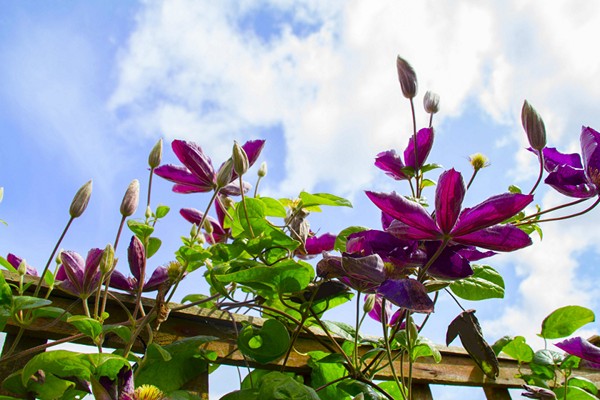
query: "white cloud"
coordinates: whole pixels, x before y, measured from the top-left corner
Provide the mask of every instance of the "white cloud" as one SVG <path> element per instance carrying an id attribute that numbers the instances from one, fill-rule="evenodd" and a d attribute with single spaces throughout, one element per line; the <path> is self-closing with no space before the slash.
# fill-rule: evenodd
<path id="1" fill-rule="evenodd" d="M 496 123 L 512 127 L 510 136 L 490 140 L 516 154 L 500 161 L 515 179 L 532 179 L 536 169 L 535 160 L 525 151 L 514 151 L 527 145 L 519 122 L 522 101 L 527 98 L 545 118 L 550 145 L 578 151 L 577 139 L 581 124 L 600 126 L 595 106 L 600 100 L 600 53 L 594 51 L 600 23 L 600 4 L 590 1 L 557 1 L 540 6 L 539 2 L 505 1 L 442 3 L 433 1 L 331 2 L 306 1 L 222 2 L 176 0 L 168 2 L 149 1 L 139 14 L 137 26 L 119 60 L 120 83 L 111 100 L 111 107 L 127 116 L 123 130 L 190 138 L 201 143 L 216 160 L 226 157 L 232 139 L 250 128 L 279 125 L 284 128 L 287 178 L 280 184 L 279 193 L 313 188 L 320 183 L 328 183 L 334 192 L 348 195 L 366 185 L 376 171 L 371 166 L 373 156 L 383 149 L 403 146 L 411 129 L 408 104 L 400 92 L 394 65 L 396 53 L 411 61 L 420 79 L 420 93 L 430 88 L 441 95 L 442 112 L 438 124 L 447 116 L 459 116 L 470 101 L 485 110 Z M 545 227 L 545 241 L 515 256 L 504 258 L 514 264 L 523 280 L 519 288 L 520 299 L 493 323 L 488 324 L 491 330 L 508 326 L 529 327 L 553 308 L 568 302 L 594 305 L 594 298 L 576 278 L 579 254 L 594 244 L 590 238 L 598 236 L 597 217 L 592 216 Z M 281 31 L 267 42 L 237 27 L 239 21 L 261 7 L 279 9 L 317 28 L 308 34 L 295 35 L 292 24 L 279 21 Z M 583 229 L 589 229 L 586 239 L 578 233 Z"/>

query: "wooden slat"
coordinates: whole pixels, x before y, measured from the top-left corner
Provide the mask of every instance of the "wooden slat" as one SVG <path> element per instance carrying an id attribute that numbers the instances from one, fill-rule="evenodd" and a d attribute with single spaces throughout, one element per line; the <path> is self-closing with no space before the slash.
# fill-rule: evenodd
<path id="1" fill-rule="evenodd" d="M 509 392 L 508 389 L 504 388 L 495 388 L 487 386 L 484 386 L 483 389 L 487 400 L 511 400 L 511 397 Z"/>
<path id="2" fill-rule="evenodd" d="M 428 384 L 421 384 L 415 383 L 417 384 L 413 384 L 412 391 L 412 396 L 413 400 L 433 400 L 433 399 L 430 387 Z"/>
<path id="3" fill-rule="evenodd" d="M 183 338 L 201 335 L 213 336 L 217 339 L 207 344 L 206 348 L 215 351 L 218 357 L 216 362 L 227 365 L 247 366 L 268 369 L 281 369 L 282 360 L 274 364 L 262 365 L 245 360 L 236 345 L 236 334 L 242 327 L 242 322 L 262 326 L 263 320 L 256 317 L 232 314 L 220 311 L 194 307 L 171 312 L 168 319 L 160 326 L 160 330 L 154 333 L 154 342 L 164 345 Z M 520 388 L 523 381 L 515 377 L 519 371 L 516 361 L 507 357 L 500 357 L 500 375 L 495 381 L 486 377 L 462 348 L 438 346 L 442 356 L 442 362 L 437 364 L 430 358 L 420 358 L 413 366 L 413 379 L 415 383 L 472 386 L 483 387 L 486 393 L 496 388 Z M 306 376 L 311 373 L 307 364 L 308 358 L 305 354 L 312 350 L 326 350 L 312 336 L 303 333 L 298 339 L 288 360 L 286 369 Z M 30 337 L 42 339 L 58 339 L 77 333 L 70 324 L 59 322 L 48 326 L 48 321 L 39 320 L 26 332 Z M 115 301 L 109 301 L 107 312 L 111 315 L 107 323 L 118 323 L 127 320 L 127 315 Z M 72 304 L 73 298 L 55 289 L 51 297 L 55 306 L 66 308 Z M 579 369 L 576 374 L 591 380 L 595 385 L 600 386 L 600 375 L 592 370 Z M 105 347 L 118 347 L 122 344 L 117 336 L 108 336 L 105 342 Z M 133 310 L 133 297 L 121 294 L 114 295 L 129 308 Z M 392 379 L 391 369 L 385 368 L 377 374 L 376 379 L 387 380 Z M 154 304 L 153 299 L 143 299 L 144 306 L 148 311 Z M 143 352 L 143 341 L 138 341 L 134 346 L 134 350 Z M 322 331 L 312 330 L 313 334 L 327 341 Z M 14 281 L 17 277 L 5 272 L 7 281 Z M 520 372 L 526 374 L 530 371 L 526 366 L 522 366 Z M 395 367 L 397 373 L 402 369 L 398 360 Z M 406 364 L 402 366 L 405 376 L 409 373 Z M 362 347 L 358 350 L 363 353 L 370 348 Z M 179 304 L 170 304 L 171 309 Z"/>

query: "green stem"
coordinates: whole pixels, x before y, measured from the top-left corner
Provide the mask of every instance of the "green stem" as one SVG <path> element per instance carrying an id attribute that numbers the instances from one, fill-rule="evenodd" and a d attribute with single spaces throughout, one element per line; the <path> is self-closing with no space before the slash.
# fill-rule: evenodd
<path id="1" fill-rule="evenodd" d="M 55 246 L 41 274 L 37 285 L 33 295 L 35 297 L 37 297 L 41 288 L 44 278 L 55 255 L 59 247 L 71 224 L 75 218 L 71 216 Z"/>
<path id="2" fill-rule="evenodd" d="M 249 218 L 247 206 L 244 193 L 243 186 L 242 176 L 240 174 L 239 179 L 239 183 L 241 195 L 242 204 L 244 208 L 245 214 L 246 219 L 251 236 L 253 239 L 255 236 L 251 223 Z"/>
<path id="3" fill-rule="evenodd" d="M 469 190 L 469 189 L 475 178 L 479 170 L 480 169 L 474 169 L 473 173 L 467 185 L 466 189 Z"/>
<path id="4" fill-rule="evenodd" d="M 382 310 L 382 315 L 381 322 L 383 331 L 383 335 L 385 344 L 385 348 L 388 359 L 389 365 L 395 382 L 401 394 L 403 399 L 406 399 L 403 386 L 400 382 L 396 373 L 392 355 L 391 353 L 390 344 L 388 336 L 387 317 L 385 310 L 386 310 L 386 299 L 383 297 L 381 306 Z M 401 366 L 402 369 L 402 363 Z"/>
<path id="5" fill-rule="evenodd" d="M 539 150 L 539 164 L 540 164 L 538 177 L 536 182 L 530 191 L 529 194 L 530 196 L 534 192 L 540 183 L 543 175 L 544 169 L 544 159 L 543 152 Z"/>
<path id="6" fill-rule="evenodd" d="M 600 202 L 600 197 L 598 197 L 598 198 L 591 206 L 580 212 L 573 214 L 565 216 L 534 221 L 536 222 L 534 223 L 538 223 L 556 221 L 563 220 L 576 217 L 584 214 L 590 211 L 597 206 Z M 518 226 L 529 224 L 531 222 L 521 222 L 513 225 Z"/>
<path id="7" fill-rule="evenodd" d="M 537 217 L 550 212 L 556 211 L 560 209 L 576 205 L 586 201 L 590 199 L 588 198 L 583 198 L 572 202 L 553 207 L 543 211 L 527 216 L 523 218 L 523 221 L 529 220 L 533 218 Z"/>

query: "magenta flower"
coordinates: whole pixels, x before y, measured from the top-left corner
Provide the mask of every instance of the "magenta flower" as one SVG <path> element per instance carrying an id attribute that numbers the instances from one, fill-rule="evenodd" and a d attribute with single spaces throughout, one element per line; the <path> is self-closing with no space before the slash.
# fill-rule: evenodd
<path id="1" fill-rule="evenodd" d="M 211 225 L 213 230 L 212 234 L 205 234 L 206 241 L 211 244 L 222 243 L 226 242 L 229 236 L 230 229 L 224 229 L 222 225 L 223 221 L 219 221 L 207 215 L 207 219 Z M 200 211 L 196 209 L 190 208 L 182 208 L 179 213 L 189 222 L 193 224 L 199 225 L 203 220 L 204 214 Z"/>
<path id="2" fill-rule="evenodd" d="M 528 235 L 512 225 L 501 225 L 500 223 L 515 215 L 528 205 L 533 199 L 532 195 L 512 194 L 508 193 L 492 197 L 472 208 L 461 209 L 466 190 L 463 179 L 460 173 L 452 169 L 441 174 L 436 191 L 435 206 L 435 217 L 431 216 L 424 207 L 394 193 L 389 194 L 373 192 L 365 192 L 372 202 L 384 212 L 399 221 L 395 226 L 394 235 L 402 239 L 433 241 L 450 240 L 455 243 L 501 251 L 513 251 L 527 246 L 532 243 Z"/>
<path id="3" fill-rule="evenodd" d="M 579 337 L 574 337 L 555 344 L 558 347 L 562 350 L 570 354 L 578 357 L 586 361 L 585 366 L 591 368 L 600 369 L 600 348 L 591 343 L 586 339 Z"/>
<path id="4" fill-rule="evenodd" d="M 23 259 L 11 253 L 8 253 L 6 260 L 16 269 L 18 269 Z M 32 276 L 37 277 L 38 275 L 37 270 L 33 267 L 27 264 L 26 265 L 26 274 Z"/>
<path id="5" fill-rule="evenodd" d="M 600 142 L 600 133 L 589 127 L 582 127 L 580 139 L 583 159 L 583 163 L 580 155 L 575 153 L 565 154 L 559 152 L 554 148 L 545 148 L 543 152 L 545 164 L 544 167 L 549 173 L 548 177 L 545 179 L 545 183 L 551 186 L 559 192 L 570 197 L 581 198 L 589 198 L 600 194 L 600 149 L 598 149 Z"/>
<path id="6" fill-rule="evenodd" d="M 158 167 L 154 171 L 157 175 L 174 183 L 173 191 L 177 193 L 185 193 L 208 192 L 215 190 L 217 185 L 216 180 L 217 175 L 213 167 L 210 159 L 196 143 L 179 140 L 172 141 L 172 149 L 178 159 L 182 162 L 183 166 L 178 166 L 169 164 Z M 247 154 L 250 166 L 252 166 L 258 157 L 264 145 L 264 140 L 247 141 L 242 147 Z M 236 184 L 230 184 L 221 189 L 222 193 L 230 195 L 240 195 L 239 186 Z M 238 178 L 237 174 L 233 172 L 231 182 Z"/>
<path id="7" fill-rule="evenodd" d="M 146 263 L 146 258 L 144 245 L 136 236 L 132 236 L 130 244 L 128 248 L 128 260 L 129 268 L 133 276 L 126 277 L 117 270 L 113 271 L 110 282 L 111 287 L 133 293 L 140 291 L 147 292 L 157 290 L 161 284 L 168 280 L 168 275 L 167 268 L 162 266 L 157 268 L 153 273 L 149 280 L 145 281 Z"/>
<path id="8" fill-rule="evenodd" d="M 97 288 L 100 283 L 101 271 L 100 273 L 99 266 L 103 252 L 103 249 L 94 248 L 89 251 L 85 261 L 78 253 L 71 251 L 63 251 L 60 255 L 61 262 L 55 280 L 60 281 L 59 286 L 61 289 L 83 299 L 87 299 Z"/>
<path id="9" fill-rule="evenodd" d="M 374 165 L 386 172 L 386 174 L 397 180 L 405 180 L 409 178 L 401 169 L 405 167 L 411 167 L 415 169 L 422 167 L 433 145 L 434 135 L 432 128 L 423 128 L 417 132 L 417 162 L 415 159 L 414 136 L 409 139 L 409 143 L 404 152 L 404 163 L 400 156 L 393 150 L 382 152 L 378 154 Z"/>

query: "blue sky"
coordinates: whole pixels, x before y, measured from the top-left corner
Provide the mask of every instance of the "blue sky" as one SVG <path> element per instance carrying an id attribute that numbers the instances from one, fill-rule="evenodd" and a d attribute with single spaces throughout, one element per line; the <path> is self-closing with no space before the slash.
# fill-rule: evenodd
<path id="1" fill-rule="evenodd" d="M 599 5 L 592 1 L 555 1 L 540 8 L 534 1 L 494 1 L 442 4 L 433 1 L 329 2 L 273 0 L 269 1 L 179 1 L 11 2 L 4 4 L 0 22 L 0 186 L 6 188 L 0 216 L 9 226 L 0 228 L 0 254 L 17 253 L 36 266 L 43 266 L 68 217 L 68 206 L 75 191 L 90 178 L 94 180 L 94 193 L 87 212 L 77 221 L 62 247 L 83 253 L 113 241 L 119 220 L 118 209 L 124 189 L 136 177 L 145 189 L 147 152 L 160 137 L 165 139 L 165 162 L 175 162 L 168 145 L 174 137 L 197 141 L 217 165 L 228 156 L 233 140 L 268 139 L 262 158 L 270 167 L 262 192 L 274 196 L 293 196 L 301 190 L 327 191 L 350 198 L 355 206 L 353 210 L 332 210 L 312 218 L 313 229 L 336 232 L 349 224 L 379 227 L 378 211 L 364 198 L 363 189 L 406 191 L 371 165 L 378 151 L 405 147 L 411 129 L 408 103 L 400 94 L 394 60 L 398 53 L 413 63 L 419 78 L 420 97 L 429 89 L 441 94 L 441 112 L 436 118 L 436 144 L 429 159 L 469 174 L 468 155 L 481 151 L 492 160 L 470 192 L 465 204 L 475 204 L 514 183 L 529 189 L 536 173 L 535 159 L 528 153 L 518 114 L 526 97 L 545 118 L 550 144 L 564 150 L 579 151 L 578 136 L 582 124 L 600 128 L 596 105 L 600 103 L 600 54 L 594 51 L 600 23 Z M 492 340 L 504 334 L 527 334 L 532 340 L 543 317 L 554 308 L 574 303 L 598 309 L 597 276 L 599 221 L 597 212 L 575 221 L 545 227 L 545 240 L 525 251 L 488 260 L 505 275 L 508 299 L 466 306 L 477 308 L 484 330 Z M 175 196 L 166 182 L 156 181 L 152 204 L 167 203 L 174 211 L 157 229 L 164 243 L 155 263 L 167 262 L 189 227 L 176 213 L 180 207 L 204 208 L 205 195 Z M 460 310 L 442 298 L 428 336 L 442 343 L 445 325 Z M 552 191 L 540 191 L 535 201 L 546 206 L 563 201 Z M 186 281 L 183 293 L 201 292 L 206 289 L 200 276 Z"/>

